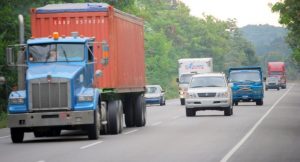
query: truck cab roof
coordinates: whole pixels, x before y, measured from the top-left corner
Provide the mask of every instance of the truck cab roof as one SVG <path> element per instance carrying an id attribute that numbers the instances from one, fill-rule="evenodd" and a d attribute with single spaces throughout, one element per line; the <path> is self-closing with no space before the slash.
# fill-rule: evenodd
<path id="1" fill-rule="evenodd" d="M 33 38 L 28 40 L 27 43 L 28 44 L 37 44 L 53 42 L 66 43 L 82 43 L 92 40 L 92 38 L 88 37 L 60 37 L 57 39 L 55 39 L 51 37 L 44 37 L 40 38 Z"/>

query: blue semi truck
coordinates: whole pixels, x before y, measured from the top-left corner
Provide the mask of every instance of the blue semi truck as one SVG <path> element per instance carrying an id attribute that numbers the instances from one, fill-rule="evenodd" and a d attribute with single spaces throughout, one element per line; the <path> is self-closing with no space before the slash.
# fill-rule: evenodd
<path id="1" fill-rule="evenodd" d="M 262 71 L 261 67 L 239 67 L 235 68 L 229 68 L 228 73 L 228 80 L 231 85 L 233 96 L 233 104 L 237 106 L 239 102 L 256 102 L 256 105 L 263 105 L 264 92 L 263 83 L 263 78 Z"/>
<path id="2" fill-rule="evenodd" d="M 12 45 L 7 48 L 7 65 L 18 67 L 18 88 L 9 94 L 8 111 L 8 125 L 13 143 L 22 143 L 25 132 L 33 132 L 35 137 L 58 136 L 64 130 L 80 129 L 86 132 L 89 139 L 98 139 L 99 134 L 120 134 L 123 129 L 123 118 L 127 127 L 141 127 L 146 125 L 146 109 L 144 97 L 145 88 L 143 20 L 115 9 L 111 6 L 101 3 L 77 3 L 75 4 L 53 4 L 32 10 L 31 17 L 32 37 L 24 44 L 24 38 L 20 39 L 20 45 Z M 20 24 L 20 33 L 24 33 Z M 19 19 L 21 25 L 23 21 Z"/>

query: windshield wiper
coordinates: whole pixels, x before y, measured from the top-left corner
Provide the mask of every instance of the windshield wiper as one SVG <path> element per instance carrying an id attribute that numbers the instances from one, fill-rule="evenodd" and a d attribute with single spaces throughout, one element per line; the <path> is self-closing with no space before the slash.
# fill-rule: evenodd
<path id="1" fill-rule="evenodd" d="M 69 62 L 67 56 L 66 52 L 62 46 L 60 46 L 63 51 L 64 57 L 65 55 L 66 62 Z"/>

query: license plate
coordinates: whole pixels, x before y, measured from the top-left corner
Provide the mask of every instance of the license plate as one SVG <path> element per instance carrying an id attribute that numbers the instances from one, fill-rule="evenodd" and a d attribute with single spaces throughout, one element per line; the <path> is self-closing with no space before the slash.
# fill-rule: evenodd
<path id="1" fill-rule="evenodd" d="M 247 96 L 242 96 L 242 98 L 247 99 L 249 97 Z"/>

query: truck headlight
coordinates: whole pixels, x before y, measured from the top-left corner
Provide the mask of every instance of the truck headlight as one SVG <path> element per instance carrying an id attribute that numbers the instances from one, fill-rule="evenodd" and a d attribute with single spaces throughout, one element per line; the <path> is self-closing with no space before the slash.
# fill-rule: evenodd
<path id="1" fill-rule="evenodd" d="M 9 103 L 12 104 L 24 104 L 24 98 L 11 98 L 10 100 L 9 98 Z"/>
<path id="2" fill-rule="evenodd" d="M 216 96 L 217 97 L 223 98 L 227 98 L 228 96 L 228 92 L 219 92 L 221 93 L 217 93 Z"/>
<path id="3" fill-rule="evenodd" d="M 93 96 L 78 96 L 77 100 L 79 101 L 77 102 L 89 102 L 93 101 Z"/>

